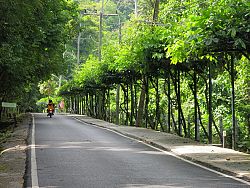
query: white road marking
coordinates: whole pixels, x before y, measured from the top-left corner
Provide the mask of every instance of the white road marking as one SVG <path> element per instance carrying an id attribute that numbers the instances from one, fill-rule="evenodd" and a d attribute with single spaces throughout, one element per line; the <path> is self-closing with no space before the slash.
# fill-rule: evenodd
<path id="1" fill-rule="evenodd" d="M 194 162 L 190 161 L 178 156 L 172 152 L 169 152 L 156 147 L 139 140 L 132 138 L 121 133 L 115 130 L 113 130 L 109 128 L 102 127 L 97 125 L 88 123 L 76 118 L 73 118 L 76 120 L 80 122 L 85 123 L 92 126 L 107 130 L 111 132 L 115 133 L 121 136 L 138 142 L 143 143 L 143 144 L 148 146 L 154 149 L 162 152 L 168 155 L 170 155 L 181 160 L 193 165 L 197 166 L 201 168 L 217 174 L 223 176 L 227 178 L 230 178 L 234 180 L 238 181 L 247 185 L 250 185 L 250 182 L 244 180 L 233 176 L 229 175 L 223 173 L 212 169 L 201 165 Z"/>
<path id="2" fill-rule="evenodd" d="M 31 187 L 34 188 L 39 188 L 38 180 L 37 169 L 36 155 L 35 146 L 35 121 L 33 113 L 32 115 L 32 135 L 31 156 Z"/>

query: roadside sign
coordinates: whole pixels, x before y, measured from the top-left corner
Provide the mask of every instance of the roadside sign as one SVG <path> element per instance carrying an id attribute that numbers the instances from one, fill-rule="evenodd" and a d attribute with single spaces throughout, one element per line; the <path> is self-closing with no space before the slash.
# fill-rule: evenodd
<path id="1" fill-rule="evenodd" d="M 2 102 L 2 107 L 12 108 L 16 108 L 17 106 L 17 104 L 15 103 Z"/>

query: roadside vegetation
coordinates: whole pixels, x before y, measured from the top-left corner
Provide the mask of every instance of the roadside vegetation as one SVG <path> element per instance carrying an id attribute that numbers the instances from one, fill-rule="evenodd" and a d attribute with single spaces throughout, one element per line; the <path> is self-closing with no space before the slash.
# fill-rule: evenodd
<path id="1" fill-rule="evenodd" d="M 89 14 L 95 12 L 94 8 L 100 10 L 100 3 L 82 1 L 80 6 L 87 14 L 80 15 L 82 19 L 82 25 L 81 30 L 82 40 L 80 44 L 81 56 L 81 62 L 74 70 L 71 80 L 61 87 L 60 93 L 67 99 L 67 106 L 70 111 L 91 116 L 124 125 L 146 127 L 157 130 L 175 133 L 181 136 L 189 137 L 205 143 L 222 144 L 223 131 L 226 131 L 226 141 L 227 147 L 231 147 L 248 152 L 250 145 L 250 109 L 249 76 L 250 70 L 249 59 L 250 35 L 249 14 L 250 6 L 246 0 L 212 0 L 200 2 L 196 0 L 188 1 L 159 1 L 139 1 L 138 17 L 131 11 L 127 17 L 123 17 L 124 11 L 122 2 L 108 1 L 104 8 L 106 14 L 117 12 L 122 20 L 120 37 L 119 32 L 119 16 L 107 16 L 103 18 L 103 32 L 101 58 L 97 52 L 97 48 L 87 44 L 95 44 L 91 39 L 98 41 L 98 36 L 93 35 L 99 30 L 98 24 L 99 18 Z M 128 6 L 133 7 L 133 1 L 128 1 Z"/>

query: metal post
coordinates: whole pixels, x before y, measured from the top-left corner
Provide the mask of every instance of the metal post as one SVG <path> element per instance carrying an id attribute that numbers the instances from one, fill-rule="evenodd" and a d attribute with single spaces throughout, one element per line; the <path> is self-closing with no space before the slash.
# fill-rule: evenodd
<path id="1" fill-rule="evenodd" d="M 177 73 L 177 98 L 178 102 L 177 100 L 178 108 L 178 129 L 179 133 L 178 131 L 179 136 L 182 136 L 182 125 L 181 110 L 181 98 L 180 93 L 181 95 L 180 80 L 180 71 L 178 68 Z"/>
<path id="2" fill-rule="evenodd" d="M 167 92 L 168 96 L 168 131 L 170 134 L 171 130 L 171 91 L 170 76 L 170 66 L 168 63 L 169 68 L 168 66 L 168 74 L 167 72 L 168 76 L 167 74 L 168 84 L 168 94 Z"/>
<path id="3" fill-rule="evenodd" d="M 98 52 L 99 62 L 101 62 L 101 57 L 102 59 L 101 55 L 102 41 L 102 28 L 103 18 L 104 4 L 104 0 L 102 0 L 102 5 L 100 13 L 99 28 L 99 48 Z"/>
<path id="4" fill-rule="evenodd" d="M 120 116 L 119 118 L 120 110 L 120 84 L 117 85 L 116 96 L 116 124 L 119 125 L 119 124 Z"/>
<path id="5" fill-rule="evenodd" d="M 80 31 L 78 35 L 77 46 L 77 65 L 81 64 L 80 63 L 80 43 L 81 33 Z"/>
<path id="6" fill-rule="evenodd" d="M 119 44 L 121 44 L 122 37 L 121 28 L 121 22 L 119 14 L 118 13 L 119 25 Z"/>
<path id="7" fill-rule="evenodd" d="M 226 131 L 223 131 L 223 144 L 222 142 L 223 148 L 225 148 L 226 142 L 225 143 L 226 139 Z"/>
<path id="8" fill-rule="evenodd" d="M 211 70 L 212 66 L 211 68 L 212 65 L 211 64 L 213 63 L 209 62 L 209 76 L 208 74 L 209 78 L 209 94 L 208 109 L 209 113 L 208 134 L 208 138 L 209 136 L 208 140 L 209 144 L 212 144 L 212 125 L 213 121 L 212 106 L 212 75 Z"/>
<path id="9" fill-rule="evenodd" d="M 62 75 L 59 75 L 59 89 L 61 87 Z"/>
<path id="10" fill-rule="evenodd" d="M 222 134 L 221 139 L 222 137 L 221 144 L 225 143 L 224 142 L 224 135 L 223 137 L 224 133 L 223 135 L 224 131 L 223 133 L 224 130 L 223 125 L 222 116 L 220 116 L 219 120 L 220 132 L 221 136 Z M 224 147 L 224 146 L 223 145 L 223 147 Z"/>
<path id="11" fill-rule="evenodd" d="M 197 119 L 197 127 L 196 131 L 198 132 L 196 132 L 197 140 L 195 141 L 200 141 L 200 121 L 198 117 Z"/>
<path id="12" fill-rule="evenodd" d="M 99 20 L 100 18 L 99 23 L 99 43 L 98 54 L 99 62 L 101 62 L 102 56 L 101 52 L 102 50 L 102 40 L 103 36 L 102 32 L 103 28 L 103 16 L 120 16 L 117 14 L 104 14 L 104 0 L 102 0 L 102 5 L 101 10 L 99 16 L 100 17 Z M 119 19 L 119 26 L 120 24 L 120 17 Z M 121 31 L 118 32 L 120 32 L 119 34 L 120 36 Z"/>
<path id="13" fill-rule="evenodd" d="M 77 45 L 77 65 L 81 64 L 80 63 L 80 48 L 81 34 L 81 30 L 82 24 L 80 20 L 80 28 L 78 36 Z M 82 17 L 82 12 L 80 12 L 80 16 Z"/>
<path id="14" fill-rule="evenodd" d="M 231 56 L 231 85 L 232 89 L 231 94 L 231 103 L 232 119 L 232 149 L 236 149 L 236 130 L 235 113 L 235 94 L 234 81 L 235 77 L 234 66 L 234 58 L 235 57 Z"/>
<path id="15" fill-rule="evenodd" d="M 191 135 L 190 133 L 192 132 L 190 132 L 191 128 L 190 118 L 190 114 L 188 117 L 188 134 L 187 135 L 189 139 Z"/>
<path id="16" fill-rule="evenodd" d="M 198 122 L 199 124 L 198 117 L 198 107 L 197 92 L 197 72 L 196 74 L 197 70 L 196 65 L 194 67 L 194 82 L 193 80 L 194 84 L 194 114 L 195 130 L 195 140 L 198 141 L 198 135 L 197 137 L 198 131 Z"/>

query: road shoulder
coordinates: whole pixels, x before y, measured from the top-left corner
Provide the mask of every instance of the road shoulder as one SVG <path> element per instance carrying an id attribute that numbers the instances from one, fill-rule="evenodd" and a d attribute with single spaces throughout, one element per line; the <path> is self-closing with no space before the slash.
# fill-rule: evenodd
<path id="1" fill-rule="evenodd" d="M 29 132 L 29 127 L 31 123 L 30 120 L 30 114 L 25 114 L 22 121 L 18 123 L 14 130 L 9 138 L 7 138 L 6 142 L 1 144 L 1 146 L 3 149 L 1 153 L 0 154 L 0 187 L 9 188 L 22 188 L 24 183 L 24 178 L 26 166 L 26 151 L 28 147 L 27 144 L 27 140 Z"/>

